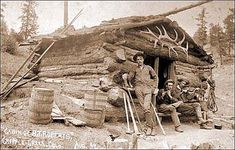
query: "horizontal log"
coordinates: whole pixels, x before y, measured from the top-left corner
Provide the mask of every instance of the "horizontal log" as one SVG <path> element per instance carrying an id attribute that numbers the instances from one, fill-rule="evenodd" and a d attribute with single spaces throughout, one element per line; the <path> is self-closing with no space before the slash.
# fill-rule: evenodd
<path id="1" fill-rule="evenodd" d="M 109 72 L 103 68 L 98 68 L 94 69 L 84 68 L 79 66 L 75 68 L 62 69 L 60 70 L 47 71 L 39 72 L 38 75 L 40 77 L 56 78 L 60 77 L 69 76 L 77 76 L 87 74 L 108 74 Z"/>
<path id="2" fill-rule="evenodd" d="M 87 40 L 85 43 L 81 43 L 77 44 L 77 45 L 68 40 L 65 41 L 67 42 L 63 42 L 59 43 L 60 42 L 55 43 L 58 45 L 56 45 L 49 50 L 45 56 L 45 57 L 49 57 L 62 56 L 60 55 L 67 56 L 74 55 L 78 56 L 82 54 L 83 55 L 92 51 L 95 51 L 99 49 L 102 45 L 102 41 L 88 42 Z M 61 44 L 62 43 L 64 43 L 66 44 Z"/>
<path id="3" fill-rule="evenodd" d="M 166 57 L 171 59 L 172 60 L 179 60 L 183 62 L 195 65 L 208 65 L 209 63 L 205 61 L 202 61 L 198 58 L 194 56 L 190 55 L 189 56 L 187 61 L 185 54 L 180 54 L 180 52 L 178 57 L 174 54 L 176 53 L 171 52 L 171 57 L 169 57 L 168 50 L 168 49 L 164 47 L 162 50 L 161 47 L 154 48 L 153 45 L 154 44 L 149 42 L 149 41 L 141 39 L 142 38 L 135 37 L 132 35 L 130 35 L 126 34 L 125 37 L 126 42 L 123 45 L 132 49 L 137 49 L 144 52 L 149 55 L 154 56 Z"/>
<path id="4" fill-rule="evenodd" d="M 101 33 L 100 36 L 101 39 L 106 42 L 109 43 L 113 44 L 118 43 L 121 41 L 122 41 L 122 39 L 117 37 L 118 36 L 113 33 L 109 31 L 105 31 Z"/>
<path id="5" fill-rule="evenodd" d="M 103 48 L 111 52 L 115 52 L 115 51 L 120 49 L 120 47 L 118 46 L 116 46 L 112 44 L 104 42 L 102 46 Z"/>
<path id="6" fill-rule="evenodd" d="M 78 68 L 78 66 L 80 67 L 87 68 L 91 69 L 100 68 L 104 66 L 104 63 L 89 63 L 89 64 L 73 65 L 62 65 L 48 66 L 42 67 L 38 70 L 41 71 L 54 71 L 63 69 Z"/>
<path id="7" fill-rule="evenodd" d="M 197 66 L 190 64 L 178 61 L 175 61 L 175 64 L 181 66 L 194 69 L 197 69 Z"/>
<path id="8" fill-rule="evenodd" d="M 76 65 L 92 63 L 99 63 L 103 62 L 104 57 L 106 57 L 106 53 L 104 52 L 98 52 L 98 53 L 91 55 L 75 56 L 64 56 L 48 57 L 43 59 L 40 64 L 40 67 L 52 66 L 61 65 Z"/>
<path id="9" fill-rule="evenodd" d="M 109 43 L 103 43 L 103 46 L 102 47 L 108 51 L 112 53 L 110 54 L 112 58 L 113 57 L 117 62 L 121 63 L 125 61 L 126 61 L 126 54 L 124 49 L 119 46 L 114 45 Z"/>
<path id="10" fill-rule="evenodd" d="M 206 66 L 198 66 L 198 69 L 211 69 L 215 68 L 215 65 L 210 65 Z"/>
<path id="11" fill-rule="evenodd" d="M 199 71 L 195 68 L 195 69 L 184 66 L 180 65 L 175 65 L 176 70 L 180 70 L 192 73 L 195 73 Z"/>
<path id="12" fill-rule="evenodd" d="M 101 75 L 95 74 L 89 75 L 85 74 L 87 75 L 72 76 L 66 77 L 68 78 L 78 80 L 86 80 L 99 79 L 101 77 L 105 77 L 109 75 Z"/>
<path id="13" fill-rule="evenodd" d="M 188 70 L 193 72 L 197 71 L 196 67 L 195 69 L 183 66 L 179 65 L 175 65 L 175 66 L 177 69 Z"/>
<path id="14" fill-rule="evenodd" d="M 192 70 L 179 68 L 176 68 L 177 72 L 184 72 L 194 74 Z"/>
<path id="15" fill-rule="evenodd" d="M 46 56 L 41 60 L 40 67 L 50 66 L 57 65 L 72 65 L 89 63 L 97 63 L 102 62 L 104 57 L 106 57 L 107 53 L 106 50 L 102 49 L 101 44 L 96 47 L 98 48 L 93 49 L 89 49 L 89 48 L 85 51 L 73 50 L 77 52 L 72 53 L 74 54 L 68 55 L 64 54 L 58 55 Z M 65 51 L 64 53 L 66 53 Z"/>
<path id="16" fill-rule="evenodd" d="M 136 69 L 137 65 L 135 63 L 128 61 L 127 61 L 123 63 L 117 63 L 114 59 L 110 57 L 106 57 L 104 60 L 105 64 L 106 67 L 109 72 L 113 72 L 117 70 L 123 70 L 128 72 L 130 71 L 134 71 Z"/>

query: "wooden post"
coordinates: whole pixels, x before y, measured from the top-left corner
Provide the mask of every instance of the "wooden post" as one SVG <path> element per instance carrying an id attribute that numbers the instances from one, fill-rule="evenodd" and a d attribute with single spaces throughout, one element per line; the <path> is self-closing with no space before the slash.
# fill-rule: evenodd
<path id="1" fill-rule="evenodd" d="M 66 0 L 64 2 L 64 29 L 68 24 L 68 1 Z"/>
<path id="2" fill-rule="evenodd" d="M 176 78 L 175 71 L 174 67 L 175 69 L 174 65 L 175 67 L 175 62 L 173 61 L 169 66 L 168 70 L 168 74 L 169 76 L 167 77 L 175 81 L 176 83 Z"/>
<path id="3" fill-rule="evenodd" d="M 154 61 L 154 69 L 158 77 L 159 63 L 159 57 L 156 57 Z M 152 95 L 152 102 L 155 108 L 156 108 L 156 95 Z M 156 125 L 157 121 L 155 115 L 151 115 L 154 116 L 153 119 L 153 120 Z M 158 79 L 156 84 L 158 85 L 159 81 L 159 79 Z M 152 112 L 151 110 L 151 114 L 154 114 L 153 110 Z"/>
<path id="4" fill-rule="evenodd" d="M 157 75 L 158 75 L 159 67 L 159 57 L 156 57 L 154 63 L 154 69 Z M 159 82 L 158 80 L 158 82 L 157 85 Z"/>

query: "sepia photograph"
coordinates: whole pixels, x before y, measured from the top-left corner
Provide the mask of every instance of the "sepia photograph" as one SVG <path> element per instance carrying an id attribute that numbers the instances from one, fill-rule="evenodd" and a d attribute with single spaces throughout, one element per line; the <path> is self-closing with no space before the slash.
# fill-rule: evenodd
<path id="1" fill-rule="evenodd" d="M 234 149 L 234 42 L 234 1 L 204 0 L 178 0 L 95 1 L 84 1 L 66 0 L 56 1 L 24 0 L 14 1 L 0 0 L 1 15 L 1 29 L 0 33 L 1 45 L 0 62 L 1 66 L 0 107 L 1 142 L 0 149 L 190 149 L 194 150 L 201 149 Z"/>

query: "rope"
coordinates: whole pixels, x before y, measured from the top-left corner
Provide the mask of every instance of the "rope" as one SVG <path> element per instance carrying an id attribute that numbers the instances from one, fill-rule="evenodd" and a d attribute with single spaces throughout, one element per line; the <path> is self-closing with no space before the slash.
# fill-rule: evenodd
<path id="1" fill-rule="evenodd" d="M 209 94 L 207 104 L 208 109 L 212 111 L 214 113 L 218 111 L 218 107 L 215 101 L 216 97 L 215 96 L 215 85 L 210 85 Z"/>

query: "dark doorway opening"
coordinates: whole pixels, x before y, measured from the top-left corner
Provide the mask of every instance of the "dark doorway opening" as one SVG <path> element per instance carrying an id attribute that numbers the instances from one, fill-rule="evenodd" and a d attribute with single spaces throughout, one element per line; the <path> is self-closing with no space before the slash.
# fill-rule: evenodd
<path id="1" fill-rule="evenodd" d="M 169 71 L 170 67 L 170 66 L 172 62 L 172 61 L 165 58 L 159 58 L 159 62 L 158 73 L 159 81 L 158 88 L 160 89 L 164 88 L 164 84 L 167 79 L 169 79 L 170 73 L 170 69 Z"/>
<path id="2" fill-rule="evenodd" d="M 170 66 L 172 63 L 172 61 L 166 58 L 156 57 L 147 55 L 144 62 L 145 64 L 151 66 L 154 70 L 155 68 L 155 71 L 158 75 L 159 80 L 158 84 L 158 88 L 160 89 L 164 88 L 164 84 L 166 80 L 170 78 Z M 156 64 L 156 61 L 160 61 L 158 62 Z"/>
<path id="3" fill-rule="evenodd" d="M 154 67 L 154 62 L 156 57 L 150 56 L 148 55 L 145 57 L 144 64 L 151 66 L 153 69 Z"/>

